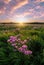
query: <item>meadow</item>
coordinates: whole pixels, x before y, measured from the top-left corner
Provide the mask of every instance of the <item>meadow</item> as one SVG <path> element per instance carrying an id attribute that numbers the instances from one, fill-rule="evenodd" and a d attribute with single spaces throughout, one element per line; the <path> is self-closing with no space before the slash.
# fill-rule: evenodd
<path id="1" fill-rule="evenodd" d="M 23 26 L 18 26 L 17 24 L 17 26 L 14 24 L 0 24 L 0 65 L 44 65 L 44 24 L 30 24 Z M 13 42 L 11 44 L 10 40 L 8 43 L 8 41 L 10 38 L 10 36 L 14 36 L 14 37 L 18 36 L 18 40 L 17 38 L 18 41 L 14 43 L 18 43 L 19 44 L 20 43 L 19 40 L 23 41 L 27 40 L 26 44 L 24 44 L 22 45 L 27 45 L 29 51 L 30 50 L 33 52 L 30 54 L 26 54 L 25 52 L 25 54 L 21 52 L 16 48 L 15 47 L 13 44 L 12 46 Z M 13 41 L 13 40 L 12 39 L 12 41 Z"/>

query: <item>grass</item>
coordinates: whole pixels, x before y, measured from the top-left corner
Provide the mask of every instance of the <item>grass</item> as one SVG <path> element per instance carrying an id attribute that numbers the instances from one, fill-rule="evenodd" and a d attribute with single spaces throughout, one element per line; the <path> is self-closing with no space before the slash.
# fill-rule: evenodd
<path id="1" fill-rule="evenodd" d="M 12 28 L 11 26 L 8 28 L 7 29 L 5 25 L 5 27 L 1 26 L 3 27 L 0 26 L 0 65 L 44 65 L 44 28 L 42 27 L 33 27 L 35 26 L 31 27 L 33 26 L 28 26 L 21 28 Z M 23 35 L 21 37 L 22 41 L 23 40 L 27 38 L 28 36 L 31 40 L 27 42 L 28 49 L 32 50 L 33 54 L 32 52 L 32 55 L 27 56 L 17 51 L 15 53 L 14 48 L 15 47 L 12 47 L 10 43 L 7 42 L 7 41 L 10 36 L 15 36 L 19 34 Z"/>

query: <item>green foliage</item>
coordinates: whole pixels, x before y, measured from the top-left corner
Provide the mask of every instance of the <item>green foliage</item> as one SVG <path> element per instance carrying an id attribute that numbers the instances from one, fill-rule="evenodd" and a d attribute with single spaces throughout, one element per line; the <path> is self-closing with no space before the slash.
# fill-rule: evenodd
<path id="1" fill-rule="evenodd" d="M 11 27 L 11 29 L 10 28 L 8 28 L 9 29 L 9 31 L 8 30 L 5 32 L 5 28 L 3 32 L 3 28 L 2 29 L 0 28 L 0 65 L 44 65 L 44 28 L 37 28 L 37 29 L 33 29 L 33 28 L 28 26 L 19 30 L 19 31 L 11 31 L 13 28 Z M 8 40 L 9 36 L 13 35 L 14 36 L 18 34 L 22 34 L 21 38 L 23 41 L 25 39 L 28 37 L 31 39 L 27 42 L 28 48 L 29 50 L 32 50 L 33 53 L 32 53 L 32 55 L 27 56 L 17 51 L 15 51 L 14 47 L 11 46 L 11 44 L 6 41 Z M 7 29 L 7 28 L 6 28 Z"/>

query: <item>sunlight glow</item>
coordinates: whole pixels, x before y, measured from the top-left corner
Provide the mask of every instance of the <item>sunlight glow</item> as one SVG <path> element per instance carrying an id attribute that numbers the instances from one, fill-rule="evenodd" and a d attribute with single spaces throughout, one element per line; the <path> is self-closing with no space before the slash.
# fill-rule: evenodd
<path id="1" fill-rule="evenodd" d="M 17 23 L 23 24 L 21 23 L 26 23 L 26 18 L 22 17 L 19 18 L 19 16 L 16 20 L 16 24 Z"/>

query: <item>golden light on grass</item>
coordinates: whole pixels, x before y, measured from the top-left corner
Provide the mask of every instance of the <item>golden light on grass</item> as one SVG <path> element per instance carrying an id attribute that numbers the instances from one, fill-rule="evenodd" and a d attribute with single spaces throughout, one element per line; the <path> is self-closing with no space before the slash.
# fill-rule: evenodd
<path id="1" fill-rule="evenodd" d="M 24 26 L 24 23 L 23 22 L 19 22 L 18 25 L 19 26 Z"/>

